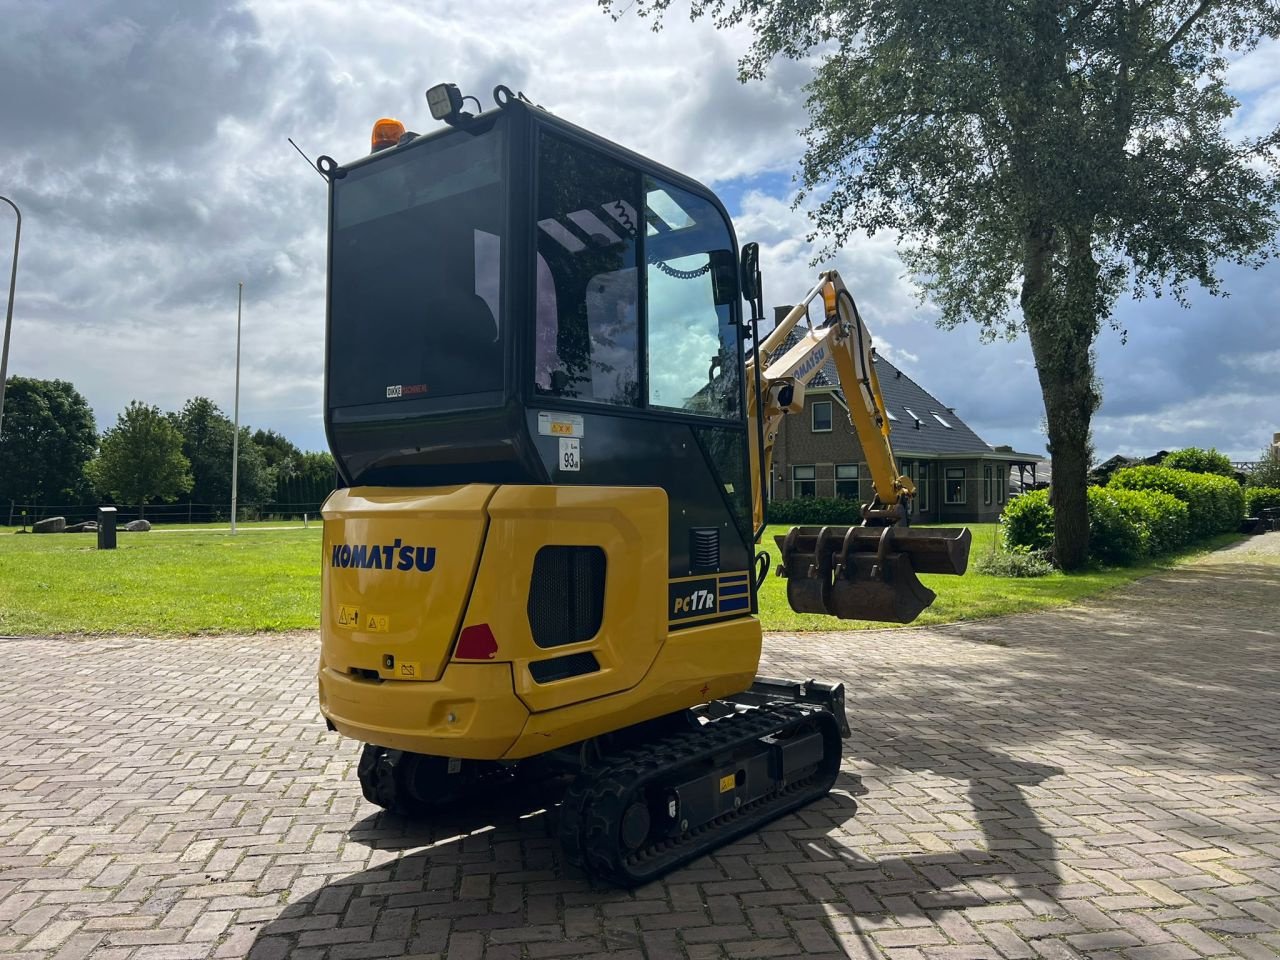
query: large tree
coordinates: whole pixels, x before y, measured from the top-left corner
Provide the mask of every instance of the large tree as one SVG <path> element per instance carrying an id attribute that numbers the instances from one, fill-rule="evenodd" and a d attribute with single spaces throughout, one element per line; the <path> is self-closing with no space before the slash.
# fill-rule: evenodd
<path id="1" fill-rule="evenodd" d="M 3 433 L 0 437 L 0 501 L 52 506 L 77 503 L 90 493 L 84 471 L 96 448 L 97 436 L 93 414 L 85 398 L 68 382 L 60 380 L 42 380 L 15 376 L 9 379 L 6 392 Z"/>
<path id="2" fill-rule="evenodd" d="M 172 501 L 180 494 L 190 489 L 192 484 L 188 461 L 182 452 L 182 437 L 170 420 L 156 407 L 133 401 L 118 418 L 117 424 L 102 436 L 98 457 L 89 464 L 88 473 L 97 487 L 125 504 L 139 503 L 141 515 L 148 500 Z"/>
<path id="3" fill-rule="evenodd" d="M 231 499 L 231 465 L 235 429 L 231 420 L 208 398 L 196 397 L 187 401 L 179 413 L 170 416 L 183 438 L 183 452 L 191 464 L 193 483 L 190 499 L 194 503 L 229 506 Z M 274 493 L 274 474 L 247 427 L 241 427 L 238 449 L 238 502 L 262 504 L 270 501 Z"/>
<path id="4" fill-rule="evenodd" d="M 743 79 L 761 76 L 775 56 L 814 60 L 801 197 L 814 205 L 815 236 L 827 240 L 826 256 L 858 231 L 893 230 L 900 236 L 904 260 L 939 310 L 941 326 L 977 321 L 988 337 L 1028 334 L 1042 390 L 1053 469 L 1056 556 L 1065 569 L 1081 567 L 1088 551 L 1086 488 L 1091 418 L 1101 399 L 1094 369 L 1093 345 L 1121 293 L 1182 295 L 1191 281 L 1219 293 L 1218 265 L 1224 261 L 1257 265 L 1275 252 L 1277 130 L 1230 140 L 1223 127 L 1237 105 L 1223 83 L 1229 57 L 1280 33 L 1280 4 L 1269 0 L 691 0 L 691 12 L 724 26 L 746 23 L 756 41 L 742 63 Z M 642 13 L 662 15 L 672 0 L 634 0 Z M 606 9 L 626 2 L 599 0 Z"/>

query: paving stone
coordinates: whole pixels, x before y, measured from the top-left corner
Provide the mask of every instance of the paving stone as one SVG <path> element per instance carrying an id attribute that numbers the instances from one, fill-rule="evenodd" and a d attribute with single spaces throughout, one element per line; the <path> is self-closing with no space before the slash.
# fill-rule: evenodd
<path id="1" fill-rule="evenodd" d="M 1280 567 L 1251 558 L 1245 547 L 1280 554 L 1280 535 L 1269 535 L 1069 608 L 984 623 L 769 637 L 761 672 L 844 681 L 853 732 L 833 795 L 632 894 L 594 888 L 560 862 L 551 816 L 513 807 L 524 798 L 500 798 L 422 825 L 391 817 L 364 802 L 353 774 L 359 747 L 325 731 L 314 701 L 315 634 L 192 638 L 24 638 L 4 641 L 8 667 L 0 683 L 0 955 L 45 960 L 444 958 L 452 960 L 837 956 L 901 960 L 1055 959 L 1172 960 L 1233 955 L 1274 960 L 1280 951 L 1280 792 L 1280 629 L 1274 617 Z"/>

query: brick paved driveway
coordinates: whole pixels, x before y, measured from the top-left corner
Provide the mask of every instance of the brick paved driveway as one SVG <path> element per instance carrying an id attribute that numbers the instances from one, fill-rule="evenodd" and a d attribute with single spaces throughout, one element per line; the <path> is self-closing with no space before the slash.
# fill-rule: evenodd
<path id="1" fill-rule="evenodd" d="M 1280 940 L 1280 534 L 1250 542 L 1270 559 L 1235 550 L 1067 611 L 944 628 L 771 639 L 767 666 L 772 672 L 844 679 L 854 728 L 838 793 L 635 894 L 593 890 L 560 863 L 543 814 L 524 816 L 515 799 L 424 830 L 393 821 L 363 802 L 353 778 L 356 750 L 323 730 L 313 701 L 314 636 L 170 640 L 0 640 L 0 956 L 12 958 L 357 957 L 730 957 L 1059 958 L 1276 957 Z"/>

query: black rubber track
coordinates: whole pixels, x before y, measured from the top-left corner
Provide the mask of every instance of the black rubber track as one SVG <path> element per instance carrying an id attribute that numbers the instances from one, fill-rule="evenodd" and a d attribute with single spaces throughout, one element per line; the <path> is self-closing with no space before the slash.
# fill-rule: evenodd
<path id="1" fill-rule="evenodd" d="M 828 793 L 838 774 L 842 743 L 835 717 L 824 709 L 783 702 L 721 718 L 692 731 L 683 732 L 611 758 L 580 775 L 568 791 L 560 809 L 560 841 L 567 860 L 585 870 L 595 880 L 627 888 L 642 885 Z M 625 852 L 620 841 L 620 822 L 631 800 L 648 785 L 679 782 L 683 768 L 705 764 L 709 758 L 749 746 L 764 736 L 789 734 L 816 729 L 824 735 L 824 760 L 803 780 L 788 784 L 736 810 L 672 839 L 662 840 L 634 852 Z"/>

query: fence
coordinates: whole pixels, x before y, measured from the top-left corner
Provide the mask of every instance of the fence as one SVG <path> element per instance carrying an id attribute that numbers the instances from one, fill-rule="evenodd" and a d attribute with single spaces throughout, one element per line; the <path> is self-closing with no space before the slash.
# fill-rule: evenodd
<path id="1" fill-rule="evenodd" d="M 117 508 L 118 522 L 122 523 L 141 518 L 157 524 L 172 524 L 225 523 L 230 521 L 230 504 L 210 504 L 188 503 L 134 505 L 103 503 Z M 58 505 L 38 505 L 10 502 L 4 514 L 9 526 L 28 526 L 38 520 L 58 516 L 65 517 L 69 524 L 96 519 L 98 504 Z M 322 501 L 259 504 L 237 503 L 237 518 L 239 522 L 279 519 L 300 519 L 305 515 L 314 517 L 319 514 Z"/>

